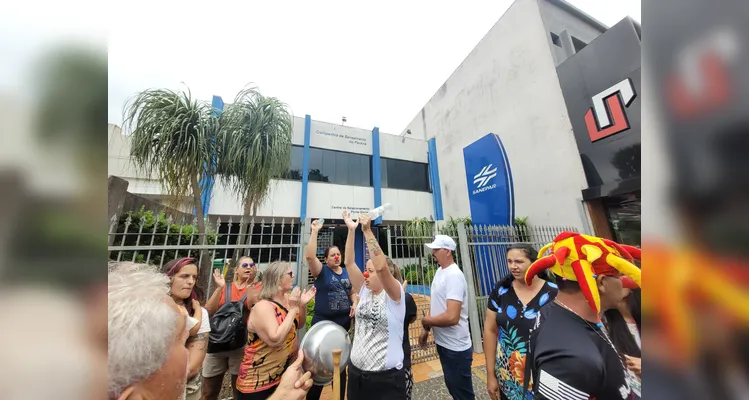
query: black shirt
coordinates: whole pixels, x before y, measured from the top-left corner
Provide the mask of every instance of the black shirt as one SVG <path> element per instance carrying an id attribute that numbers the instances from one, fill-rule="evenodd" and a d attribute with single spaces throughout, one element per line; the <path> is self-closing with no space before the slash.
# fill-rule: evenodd
<path id="1" fill-rule="evenodd" d="M 604 329 L 584 320 L 555 302 L 541 309 L 536 328 L 531 336 L 533 391 L 536 400 L 586 400 L 591 399 L 606 400 L 633 399 L 633 394 L 626 381 L 623 363 L 610 343 L 604 337 Z"/>
<path id="2" fill-rule="evenodd" d="M 530 393 L 524 393 L 524 368 L 531 331 L 534 327 L 539 312 L 542 307 L 552 303 L 558 292 L 556 285 L 550 282 L 545 282 L 536 295 L 525 306 L 519 299 L 511 281 L 500 281 L 495 286 L 489 297 L 487 308 L 496 313 L 497 335 L 498 344 L 496 348 L 495 371 L 500 388 L 501 399 L 513 400 L 530 398 Z"/>
<path id="3" fill-rule="evenodd" d="M 404 359 L 403 363 L 405 368 L 411 368 L 411 349 L 409 337 L 409 326 L 411 322 L 417 315 L 417 307 L 413 298 L 410 293 L 405 293 L 406 311 L 404 321 L 403 347 Z"/>

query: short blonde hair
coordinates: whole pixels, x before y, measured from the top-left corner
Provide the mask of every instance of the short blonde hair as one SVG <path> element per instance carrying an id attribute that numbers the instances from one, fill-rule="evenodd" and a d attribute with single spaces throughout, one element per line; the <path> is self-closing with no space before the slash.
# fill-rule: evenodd
<path id="1" fill-rule="evenodd" d="M 291 266 L 289 263 L 281 261 L 276 261 L 271 263 L 263 273 L 262 280 L 262 287 L 259 296 L 260 299 L 270 299 L 278 293 L 278 284 L 285 273 L 287 273 L 287 269 Z"/>

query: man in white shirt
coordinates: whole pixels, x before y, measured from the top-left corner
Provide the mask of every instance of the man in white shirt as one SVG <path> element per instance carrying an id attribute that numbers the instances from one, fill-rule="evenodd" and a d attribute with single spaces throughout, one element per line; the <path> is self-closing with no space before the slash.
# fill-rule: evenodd
<path id="1" fill-rule="evenodd" d="M 473 400 L 475 396 L 473 391 L 471 367 L 472 361 L 472 346 L 468 322 L 468 296 L 467 283 L 463 273 L 454 261 L 453 253 L 457 246 L 451 237 L 444 235 L 436 235 L 434 241 L 427 245 L 440 267 L 435 274 L 431 287 L 431 301 L 430 314 L 422 319 L 423 328 L 419 338 L 419 343 L 423 346 L 426 342 L 429 330 L 433 329 L 437 350 L 443 370 L 445 382 L 449 392 L 455 400 Z"/>

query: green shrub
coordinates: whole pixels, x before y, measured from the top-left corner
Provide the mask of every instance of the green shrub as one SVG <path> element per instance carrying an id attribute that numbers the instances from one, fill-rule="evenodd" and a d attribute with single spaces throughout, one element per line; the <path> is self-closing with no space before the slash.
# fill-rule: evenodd
<path id="1" fill-rule="evenodd" d="M 120 217 L 113 242 L 114 246 L 147 246 L 153 243 L 154 247 L 169 245 L 187 245 L 200 243 L 196 225 L 188 224 L 182 225 L 172 222 L 170 226 L 167 215 L 162 211 L 155 215 L 153 211 L 145 211 L 142 207 L 140 211 L 123 213 Z M 177 257 L 176 250 L 152 250 L 148 262 L 151 264 L 160 265 L 162 261 L 166 262 Z M 121 251 L 120 260 L 131 261 L 135 253 L 135 262 L 145 263 L 149 250 L 141 251 Z M 219 236 L 214 232 L 206 234 L 206 243 L 210 245 L 216 245 Z M 117 260 L 118 252 L 110 252 L 109 259 Z M 187 256 L 186 250 L 181 250 L 179 256 Z M 197 256 L 198 251 L 192 251 L 191 256 Z M 123 234 L 127 225 L 127 235 Z M 126 224 L 129 216 L 130 224 Z"/>
<path id="2" fill-rule="evenodd" d="M 314 315 L 315 300 L 313 299 L 307 304 L 306 309 L 307 314 L 306 317 L 305 326 L 308 331 L 311 327 L 311 323 Z"/>

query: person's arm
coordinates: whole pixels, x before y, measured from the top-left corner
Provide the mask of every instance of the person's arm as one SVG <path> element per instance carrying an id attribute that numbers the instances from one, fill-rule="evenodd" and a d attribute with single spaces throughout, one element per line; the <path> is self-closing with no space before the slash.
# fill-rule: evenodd
<path id="1" fill-rule="evenodd" d="M 321 227 L 318 224 L 318 220 L 314 220 L 311 224 L 311 233 L 309 241 L 305 251 L 305 255 L 307 262 L 309 266 L 309 270 L 313 277 L 316 279 L 322 269 L 322 264 L 317 258 L 317 239 L 318 233 Z"/>
<path id="2" fill-rule="evenodd" d="M 197 325 L 199 328 L 196 336 L 188 339 L 187 347 L 189 354 L 187 380 L 191 379 L 198 375 L 206 355 L 210 329 L 208 314 L 206 310 L 198 305 L 195 314 L 200 317 L 201 322 Z"/>
<path id="3" fill-rule="evenodd" d="M 405 295 L 406 299 L 406 315 L 405 319 L 409 325 L 414 322 L 417 318 L 417 307 L 415 301 L 411 295 L 406 293 Z"/>
<path id="4" fill-rule="evenodd" d="M 444 313 L 434 316 L 425 316 L 422 320 L 422 324 L 427 327 L 447 327 L 457 325 L 460 320 L 461 309 L 465 291 L 467 291 L 467 286 L 464 277 L 460 276 L 461 279 L 457 279 L 457 274 L 456 278 L 452 278 L 453 282 L 447 284 L 446 303 L 446 310 Z"/>
<path id="5" fill-rule="evenodd" d="M 357 294 L 353 291 L 353 287 L 352 286 L 352 290 L 349 296 L 349 297 L 351 301 L 351 306 L 350 310 L 349 317 L 354 317 L 356 312 L 356 308 L 357 308 L 359 302 L 359 298 Z"/>
<path id="6" fill-rule="evenodd" d="M 490 294 L 488 299 L 483 332 L 484 342 L 485 356 L 487 376 L 495 376 L 495 369 L 496 353 L 498 333 L 498 328 L 496 320 L 500 302 L 499 293 L 500 284 L 497 284 Z"/>
<path id="7" fill-rule="evenodd" d="M 216 285 L 216 289 L 215 290 L 205 305 L 205 308 L 208 312 L 209 316 L 213 316 L 220 306 L 220 299 L 221 295 L 225 290 L 225 278 L 221 274 L 220 269 L 214 269 L 213 278 Z"/>
<path id="8" fill-rule="evenodd" d="M 496 352 L 498 344 L 497 340 L 498 334 L 498 327 L 496 323 L 496 317 L 497 313 L 487 308 L 485 318 L 483 334 L 484 342 L 485 363 L 487 375 L 487 388 L 492 399 L 498 399 L 497 395 L 498 385 L 495 369 L 496 356 Z"/>
<path id="9" fill-rule="evenodd" d="M 187 380 L 191 379 L 198 375 L 206 355 L 208 339 L 208 333 L 201 333 L 196 336 L 188 339 L 187 347 L 189 354 Z"/>
<path id="10" fill-rule="evenodd" d="M 271 303 L 266 301 L 260 301 L 255 306 L 250 314 L 250 319 L 253 330 L 260 338 L 266 344 L 271 347 L 276 348 L 280 347 L 283 343 L 287 335 L 294 326 L 294 322 L 299 311 L 299 302 L 294 306 L 290 305 L 288 312 L 283 322 L 279 325 L 276 319 L 275 312 Z"/>
<path id="11" fill-rule="evenodd" d="M 359 221 L 362 227 L 370 256 L 377 274 L 382 284 L 385 291 L 390 299 L 396 303 L 399 303 L 404 292 L 401 284 L 393 275 L 390 271 L 387 265 L 387 260 L 380 246 L 371 229 L 371 218 L 365 214 L 360 216 Z"/>
<path id="12" fill-rule="evenodd" d="M 353 221 L 348 211 L 343 211 L 342 216 L 348 228 L 348 233 L 345 248 L 344 262 L 352 285 L 352 303 L 355 301 L 353 296 L 359 292 L 364 282 L 364 277 L 355 260 L 355 254 L 354 250 L 355 244 L 355 233 L 358 223 Z"/>

